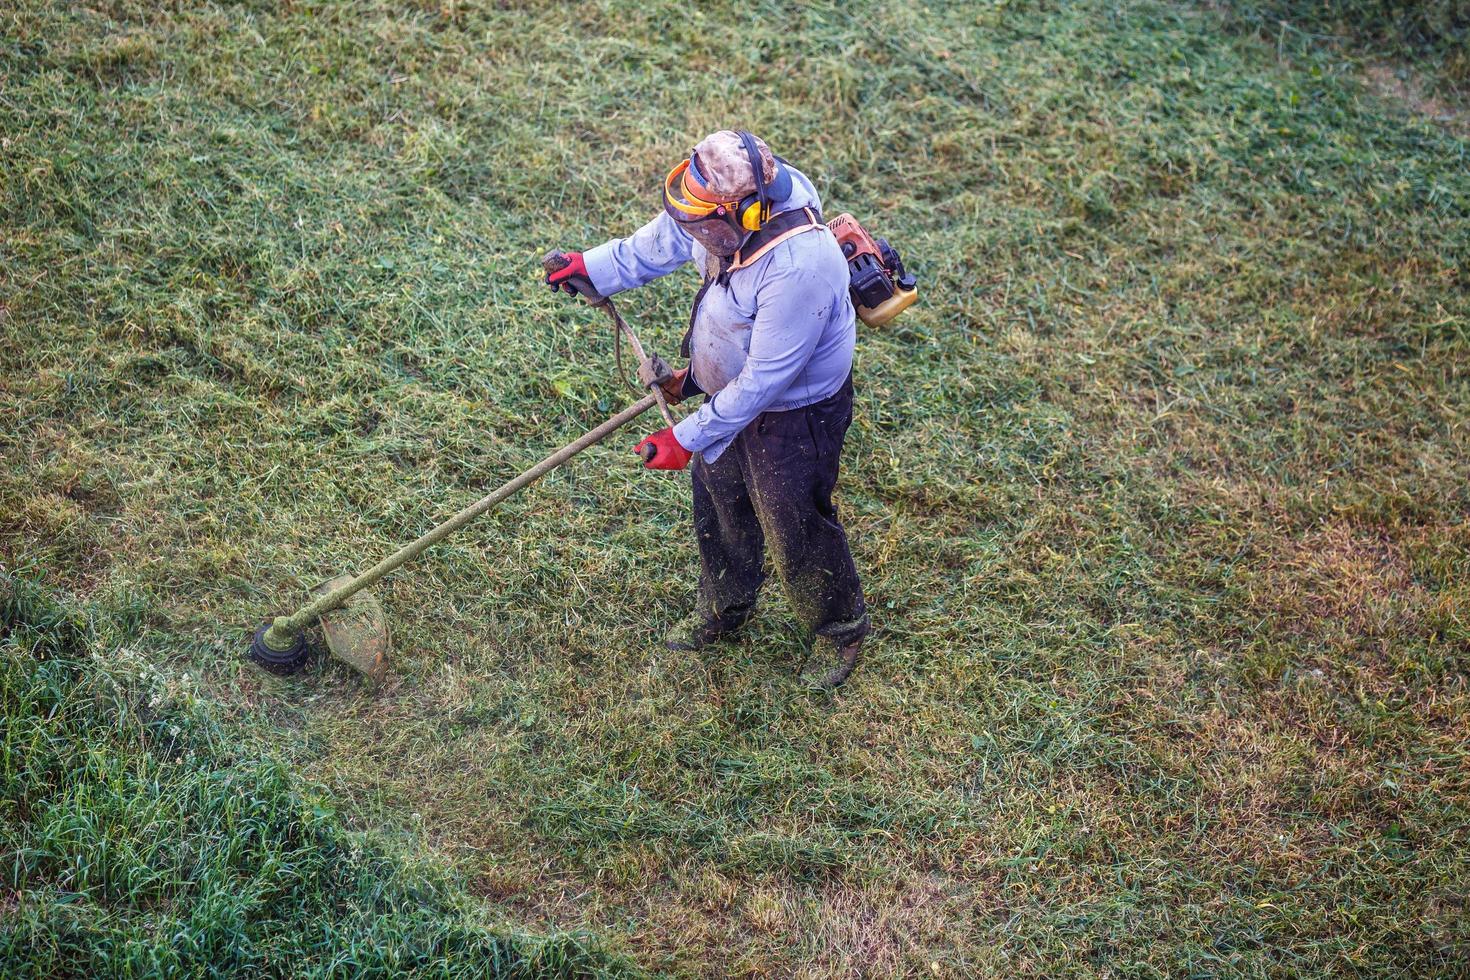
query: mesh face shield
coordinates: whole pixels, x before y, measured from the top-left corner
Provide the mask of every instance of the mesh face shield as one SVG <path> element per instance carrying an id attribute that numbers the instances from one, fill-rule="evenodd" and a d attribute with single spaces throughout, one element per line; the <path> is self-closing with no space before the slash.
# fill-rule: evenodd
<path id="1" fill-rule="evenodd" d="M 691 160 L 684 160 L 670 172 L 663 185 L 663 204 L 666 213 L 709 252 L 717 256 L 729 256 L 736 252 L 749 232 L 740 225 L 736 212 L 736 202 L 711 201 L 700 195 L 701 189 L 696 170 L 691 178 Z"/>

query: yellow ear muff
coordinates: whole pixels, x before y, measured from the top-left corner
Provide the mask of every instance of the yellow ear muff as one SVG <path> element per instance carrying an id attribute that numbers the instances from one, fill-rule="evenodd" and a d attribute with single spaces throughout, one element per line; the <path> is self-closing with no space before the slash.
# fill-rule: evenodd
<path id="1" fill-rule="evenodd" d="M 759 201 L 752 195 L 740 202 L 738 213 L 740 225 L 748 231 L 758 231 L 763 223 Z"/>

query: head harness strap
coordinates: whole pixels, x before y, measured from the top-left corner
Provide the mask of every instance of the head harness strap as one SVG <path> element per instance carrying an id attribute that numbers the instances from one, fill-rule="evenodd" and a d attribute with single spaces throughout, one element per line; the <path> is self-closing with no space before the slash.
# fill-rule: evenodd
<path id="1" fill-rule="evenodd" d="M 752 134 L 744 130 L 736 130 L 737 134 L 740 139 L 751 164 L 759 207 L 760 220 L 764 221 L 770 216 L 770 204 L 767 183 L 764 176 L 764 167 L 755 138 Z"/>

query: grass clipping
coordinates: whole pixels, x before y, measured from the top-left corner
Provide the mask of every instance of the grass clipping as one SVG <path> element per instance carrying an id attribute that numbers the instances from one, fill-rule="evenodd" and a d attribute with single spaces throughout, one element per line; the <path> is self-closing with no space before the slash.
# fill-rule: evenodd
<path id="1" fill-rule="evenodd" d="M 309 792 L 281 761 L 232 751 L 230 740 L 191 693 L 128 658 L 118 617 L 63 608 L 28 580 L 0 576 L 0 706 L 4 720 L 0 758 L 0 885 L 0 971 L 7 976 L 168 976 L 199 975 L 345 976 L 464 975 L 518 977 L 599 975 L 611 962 L 576 936 L 539 937 L 493 929 L 461 901 L 442 873 L 348 830 L 321 794 Z"/>

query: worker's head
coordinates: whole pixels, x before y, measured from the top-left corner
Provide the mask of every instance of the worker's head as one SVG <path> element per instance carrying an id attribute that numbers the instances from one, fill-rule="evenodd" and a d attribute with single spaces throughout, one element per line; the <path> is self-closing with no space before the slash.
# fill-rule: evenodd
<path id="1" fill-rule="evenodd" d="M 664 182 L 664 210 L 709 252 L 721 256 L 733 255 L 750 232 L 757 230 L 770 214 L 771 205 L 784 200 L 790 194 L 790 177 L 761 139 L 742 131 L 721 130 L 703 139 L 686 159 L 672 170 Z M 755 168 L 758 159 L 762 171 L 758 180 Z"/>

